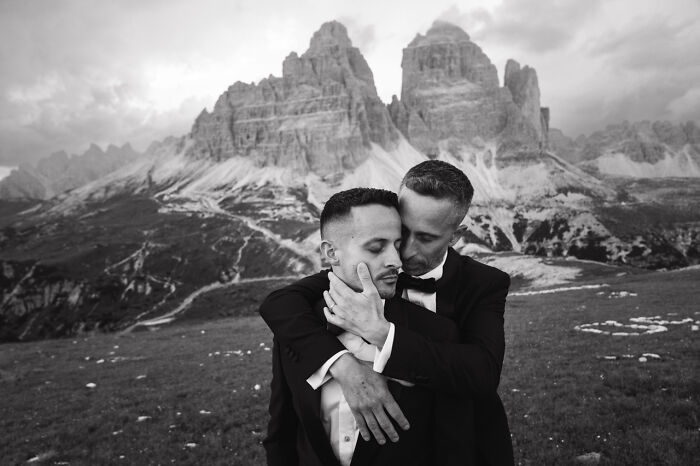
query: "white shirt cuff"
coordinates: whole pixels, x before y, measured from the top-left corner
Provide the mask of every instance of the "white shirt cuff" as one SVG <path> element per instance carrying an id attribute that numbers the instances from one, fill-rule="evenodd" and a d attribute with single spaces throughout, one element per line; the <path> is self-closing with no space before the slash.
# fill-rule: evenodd
<path id="1" fill-rule="evenodd" d="M 394 324 L 390 322 L 389 324 L 390 326 L 387 337 L 385 341 L 381 351 L 377 347 L 375 350 L 375 356 L 373 365 L 373 369 L 375 372 L 382 373 L 391 355 L 393 345 L 395 330 Z"/>
<path id="2" fill-rule="evenodd" d="M 328 372 L 333 363 L 338 359 L 344 354 L 350 352 L 347 350 L 341 350 L 330 358 L 315 372 L 308 378 L 306 380 L 309 385 L 315 390 L 322 386 L 325 383 L 332 378 Z"/>

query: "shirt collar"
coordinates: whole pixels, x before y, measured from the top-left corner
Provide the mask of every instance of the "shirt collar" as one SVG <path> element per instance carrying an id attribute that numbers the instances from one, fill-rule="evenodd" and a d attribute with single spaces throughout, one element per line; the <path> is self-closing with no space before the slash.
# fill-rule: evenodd
<path id="1" fill-rule="evenodd" d="M 447 251 L 446 251 L 442 260 L 440 264 L 433 269 L 429 271 L 424 274 L 417 277 L 417 278 L 424 279 L 434 278 L 435 280 L 439 280 L 443 274 L 444 265 L 446 261 L 447 255 Z"/>

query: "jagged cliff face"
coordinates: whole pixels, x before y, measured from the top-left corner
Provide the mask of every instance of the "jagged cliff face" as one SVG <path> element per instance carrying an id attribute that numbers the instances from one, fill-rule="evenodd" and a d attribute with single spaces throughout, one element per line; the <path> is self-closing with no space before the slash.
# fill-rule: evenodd
<path id="1" fill-rule="evenodd" d="M 119 147 L 110 144 L 105 152 L 94 143 L 84 154 L 70 157 L 63 151 L 55 153 L 50 156 L 39 161 L 36 167 L 22 165 L 0 182 L 0 199 L 36 199 L 45 200 L 84 185 L 138 159 L 142 155 L 132 149 L 129 144 Z"/>
<path id="2" fill-rule="evenodd" d="M 546 152 L 549 111 L 540 107 L 540 94 L 536 71 L 528 66 L 522 67 L 515 60 L 509 60 L 505 69 L 504 85 L 500 86 L 496 69 L 484 52 L 458 27 L 438 20 L 424 36 L 419 34 L 403 51 L 403 83 L 401 99 L 394 98 L 388 108 L 395 124 L 413 146 L 429 157 L 443 159 L 460 167 L 467 173 L 475 186 L 475 204 L 480 205 L 539 204 L 572 193 L 579 194 L 574 201 L 596 198 L 610 198 L 614 193 L 589 175 Z"/>
<path id="3" fill-rule="evenodd" d="M 511 61 L 506 73 L 506 87 L 500 87 L 496 69 L 490 60 L 462 29 L 449 23 L 436 21 L 425 36 L 419 34 L 404 50 L 402 63 L 403 75 L 401 99 L 393 99 L 389 107 L 394 122 L 411 143 L 428 156 L 437 156 L 445 146 L 453 147 L 460 143 L 471 145 L 476 141 L 486 141 L 501 138 L 504 151 L 514 148 L 528 150 L 539 149 L 545 138 L 541 120 L 538 83 L 535 71 L 527 66 L 521 70 L 517 62 Z"/>
<path id="4" fill-rule="evenodd" d="M 506 65 L 504 77 L 504 85 L 509 90 L 513 100 L 520 110 L 524 122 L 522 126 L 523 131 L 531 137 L 535 142 L 546 144 L 549 121 L 549 110 L 540 107 L 540 93 L 537 75 L 535 70 L 528 66 L 521 68 L 517 61 L 510 59 Z"/>
<path id="5" fill-rule="evenodd" d="M 221 160 L 236 157 L 245 157 L 253 160 L 258 166 L 288 167 L 300 173 L 313 172 L 322 175 L 332 174 L 356 167 L 366 159 L 373 143 L 387 150 L 396 145 L 398 136 L 385 107 L 377 95 L 372 73 L 367 63 L 357 48 L 353 47 L 344 26 L 336 22 L 325 23 L 313 36 L 308 50 L 300 57 L 293 52 L 284 60 L 282 78 L 269 77 L 256 84 L 235 83 L 220 97 L 211 113 L 204 111 L 196 120 L 191 133 L 194 143 L 188 153 L 193 156 Z"/>
<path id="6" fill-rule="evenodd" d="M 677 177 L 700 177 L 700 128 L 693 122 L 675 125 L 666 121 L 649 122 L 649 121 L 631 123 L 627 122 L 609 126 L 588 136 L 581 136 L 574 141 L 566 137 L 558 130 L 553 131 L 550 145 L 555 152 L 592 174 L 613 177 L 648 178 Z"/>

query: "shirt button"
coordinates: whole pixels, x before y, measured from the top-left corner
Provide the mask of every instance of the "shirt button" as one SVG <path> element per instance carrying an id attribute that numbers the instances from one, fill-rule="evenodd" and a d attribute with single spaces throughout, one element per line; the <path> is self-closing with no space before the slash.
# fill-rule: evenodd
<path id="1" fill-rule="evenodd" d="M 344 440 L 345 442 L 349 442 L 351 439 L 351 437 L 346 435 L 345 437 L 344 435 Z"/>

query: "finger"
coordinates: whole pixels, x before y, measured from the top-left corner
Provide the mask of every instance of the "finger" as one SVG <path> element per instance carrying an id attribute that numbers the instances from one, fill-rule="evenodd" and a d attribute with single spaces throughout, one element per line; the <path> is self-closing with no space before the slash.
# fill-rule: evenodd
<path id="1" fill-rule="evenodd" d="M 346 284 L 330 271 L 328 275 L 330 283 L 330 290 L 332 295 L 340 297 L 348 297 L 352 296 L 355 292 Z"/>
<path id="2" fill-rule="evenodd" d="M 371 435 L 369 430 L 366 424 L 363 416 L 359 413 L 351 410 L 354 417 L 359 430 L 360 434 L 365 441 L 369 442 L 371 439 Z"/>
<path id="3" fill-rule="evenodd" d="M 335 289 L 336 288 L 331 287 L 328 292 L 331 298 L 337 305 L 342 306 L 348 303 L 348 297 L 344 296 Z"/>
<path id="4" fill-rule="evenodd" d="M 344 316 L 342 308 L 343 302 L 343 298 L 336 295 L 334 297 L 332 290 L 324 291 L 324 299 L 330 310 L 335 314 L 340 316 Z"/>
<path id="5" fill-rule="evenodd" d="M 362 287 L 362 293 L 368 296 L 374 296 L 379 297 L 378 291 L 372 279 L 368 268 L 366 264 L 362 262 L 358 264 L 357 269 L 358 276 L 360 279 Z"/>
<path id="6" fill-rule="evenodd" d="M 327 307 L 323 307 L 324 316 L 325 316 L 328 323 L 335 325 L 342 328 L 341 326 L 342 320 L 338 319 L 336 315 L 331 312 Z"/>
<path id="7" fill-rule="evenodd" d="M 386 439 L 379 425 L 376 420 L 373 411 L 367 411 L 363 413 L 363 416 L 369 429 L 374 437 L 380 445 L 386 444 Z"/>
<path id="8" fill-rule="evenodd" d="M 399 406 L 393 398 L 389 401 L 385 401 L 384 408 L 389 415 L 399 426 L 403 430 L 409 430 L 410 424 L 404 415 Z"/>
<path id="9" fill-rule="evenodd" d="M 370 274 L 369 270 L 367 266 L 364 262 L 360 262 L 356 268 L 357 274 L 361 283 L 363 291 L 364 292 L 368 291 L 372 289 L 377 290 L 373 283 Z"/>
<path id="10" fill-rule="evenodd" d="M 336 304 L 336 303 L 332 298 L 328 291 L 324 291 L 323 293 L 323 297 L 327 306 L 328 306 L 329 310 L 333 310 L 332 309 Z"/>
<path id="11" fill-rule="evenodd" d="M 399 439 L 398 433 L 396 431 L 389 418 L 381 406 L 373 411 L 376 419 L 380 427 L 386 434 L 392 442 L 396 443 Z"/>

